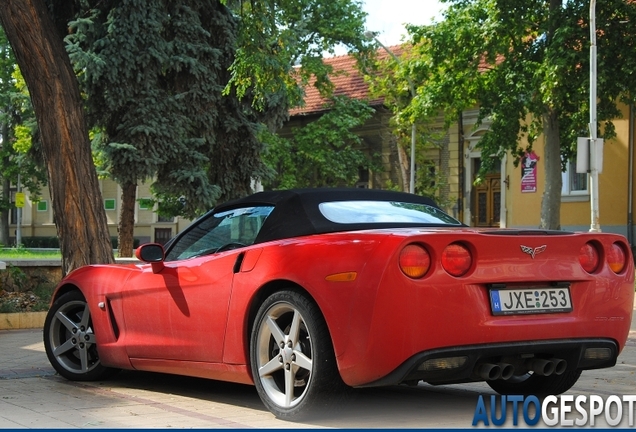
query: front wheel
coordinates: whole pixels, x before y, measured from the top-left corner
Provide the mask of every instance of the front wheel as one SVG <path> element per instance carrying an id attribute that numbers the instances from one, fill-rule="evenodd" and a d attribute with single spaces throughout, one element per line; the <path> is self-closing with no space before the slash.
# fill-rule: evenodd
<path id="1" fill-rule="evenodd" d="M 60 296 L 53 304 L 46 317 L 44 327 L 44 344 L 48 359 L 59 374 L 67 379 L 75 381 L 90 381 L 103 379 L 113 374 L 116 370 L 102 366 L 98 354 L 94 330 L 88 305 L 81 292 L 77 291 L 71 291 Z"/>
<path id="2" fill-rule="evenodd" d="M 259 309 L 252 330 L 250 345 L 251 368 L 258 394 L 268 409 L 279 418 L 290 420 L 298 420 L 333 407 L 346 396 L 347 389 L 338 372 L 330 336 L 325 322 L 316 304 L 299 291 L 288 290 L 275 293 L 266 299 Z"/>
<path id="3" fill-rule="evenodd" d="M 564 393 L 572 387 L 577 381 L 581 374 L 582 370 L 575 370 L 571 371 L 567 371 L 560 375 L 541 376 L 530 372 L 523 375 L 511 377 L 509 380 L 503 380 L 487 381 L 487 384 L 495 391 L 500 394 L 507 395 L 515 394 L 528 395 L 556 395 Z"/>

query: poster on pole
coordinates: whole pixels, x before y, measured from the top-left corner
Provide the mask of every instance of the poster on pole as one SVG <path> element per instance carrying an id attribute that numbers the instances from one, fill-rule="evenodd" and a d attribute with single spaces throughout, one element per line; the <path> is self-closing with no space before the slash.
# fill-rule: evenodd
<path id="1" fill-rule="evenodd" d="M 533 193 L 537 191 L 537 165 L 539 158 L 534 151 L 526 153 L 521 160 L 521 193 Z"/>
<path id="2" fill-rule="evenodd" d="M 25 205 L 25 194 L 21 192 L 17 192 L 15 195 L 15 207 L 18 208 L 23 208 Z"/>

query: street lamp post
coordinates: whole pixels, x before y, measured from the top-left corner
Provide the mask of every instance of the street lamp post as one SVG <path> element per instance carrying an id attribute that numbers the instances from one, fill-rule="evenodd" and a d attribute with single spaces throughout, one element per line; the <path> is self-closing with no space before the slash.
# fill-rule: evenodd
<path id="1" fill-rule="evenodd" d="M 410 161 L 410 174 L 409 193 L 415 193 L 415 162 L 416 140 L 416 125 L 414 121 L 411 126 L 411 138 Z M 372 39 L 394 59 L 397 64 L 402 63 L 397 56 L 383 44 L 379 40 L 373 32 L 367 31 L 369 32 L 365 32 L 365 38 Z M 416 93 L 414 84 L 410 77 L 407 76 L 407 80 L 409 87 L 409 91 L 411 95 L 411 98 L 415 98 Z"/>
<path id="2" fill-rule="evenodd" d="M 599 208 L 598 195 L 599 191 L 598 182 L 598 176 L 600 167 L 599 154 L 597 146 L 601 145 L 597 137 L 597 57 L 596 34 L 596 25 L 595 12 L 596 0 L 590 0 L 590 99 L 590 122 L 589 127 L 590 131 L 590 193 L 591 215 L 591 223 L 590 232 L 600 232 L 599 217 Z"/>

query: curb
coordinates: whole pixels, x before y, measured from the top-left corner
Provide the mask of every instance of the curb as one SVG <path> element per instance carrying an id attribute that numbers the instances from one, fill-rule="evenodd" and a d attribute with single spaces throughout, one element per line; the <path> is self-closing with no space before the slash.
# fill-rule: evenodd
<path id="1" fill-rule="evenodd" d="M 41 312 L 28 312 L 6 313 L 0 313 L 0 330 L 30 329 L 43 328 L 47 312 L 43 311 Z"/>

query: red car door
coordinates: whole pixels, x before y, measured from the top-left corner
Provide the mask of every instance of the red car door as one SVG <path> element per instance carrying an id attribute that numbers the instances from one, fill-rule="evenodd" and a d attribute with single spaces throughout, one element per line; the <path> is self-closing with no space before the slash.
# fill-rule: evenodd
<path id="1" fill-rule="evenodd" d="M 210 362 L 221 362 L 228 307 L 233 277 L 233 267 L 240 251 L 228 251 L 222 253 L 166 263 L 166 267 L 161 272 L 154 274 L 150 265 L 142 265 L 142 272 L 128 280 L 124 291 L 123 302 L 125 328 L 122 334 L 129 358 L 139 358 Z"/>

